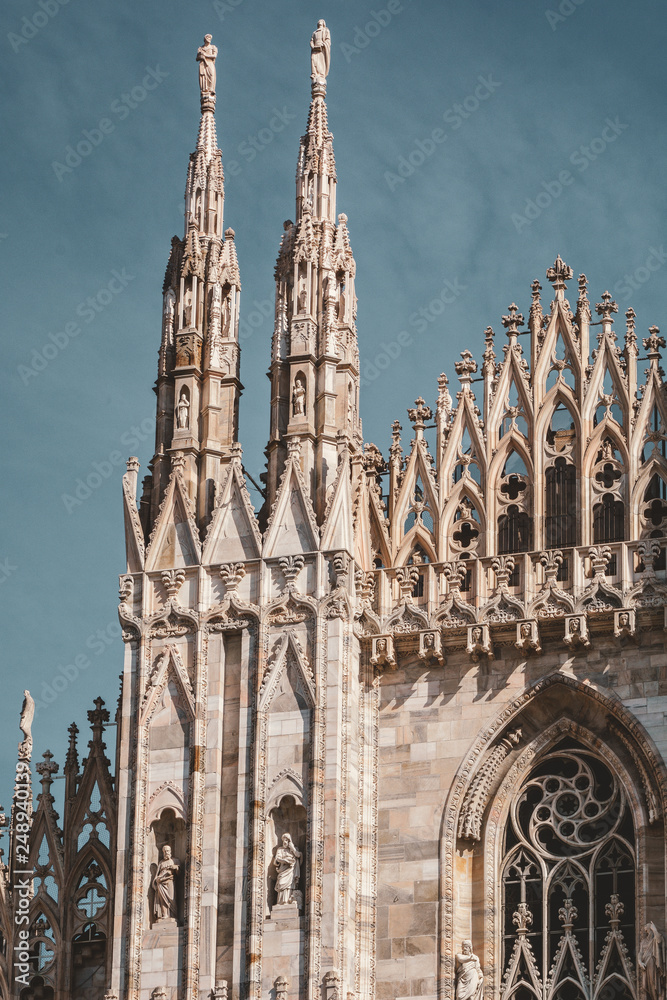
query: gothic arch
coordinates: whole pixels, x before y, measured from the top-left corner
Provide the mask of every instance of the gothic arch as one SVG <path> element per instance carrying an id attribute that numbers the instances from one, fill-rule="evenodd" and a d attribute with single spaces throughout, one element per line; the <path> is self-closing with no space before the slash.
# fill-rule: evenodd
<path id="1" fill-rule="evenodd" d="M 510 802 L 517 787 L 538 761 L 565 736 L 571 736 L 584 747 L 604 757 L 623 785 L 634 824 L 637 847 L 637 927 L 650 919 L 664 924 L 664 913 L 652 912 L 664 898 L 665 876 L 664 831 L 663 819 L 667 785 L 667 770 L 655 746 L 641 724 L 619 701 L 593 685 L 559 673 L 541 679 L 505 709 L 481 732 L 458 770 L 446 803 L 441 827 L 440 944 L 440 996 L 448 1000 L 454 996 L 454 954 L 464 938 L 471 938 L 484 968 L 487 996 L 498 996 L 502 974 L 499 964 L 499 890 L 497 884 L 503 846 L 503 838 Z M 477 837 L 459 837 L 466 806 L 473 798 L 478 818 Z M 464 882 L 470 887 L 470 903 L 460 904 L 454 900 L 466 897 Z"/>
<path id="2" fill-rule="evenodd" d="M 546 437 L 547 429 L 559 404 L 564 405 L 569 412 L 575 427 L 575 441 L 582 441 L 582 422 L 577 402 L 573 392 L 567 384 L 556 384 L 549 390 L 544 399 L 536 420 L 534 440 L 534 446 L 537 452 L 543 444 Z"/>
<path id="3" fill-rule="evenodd" d="M 421 546 L 424 550 L 430 562 L 437 562 L 437 558 L 434 538 L 426 528 L 416 524 L 409 531 L 404 537 L 401 544 L 394 561 L 394 566 L 402 566 L 406 564 L 416 546 Z"/>
<path id="4" fill-rule="evenodd" d="M 621 456 L 620 462 L 624 466 L 626 473 L 630 470 L 630 452 L 621 428 L 615 420 L 608 420 L 606 416 L 593 430 L 586 446 L 582 459 L 582 474 L 588 477 L 592 475 L 598 452 L 605 438 L 610 438 L 618 449 Z"/>

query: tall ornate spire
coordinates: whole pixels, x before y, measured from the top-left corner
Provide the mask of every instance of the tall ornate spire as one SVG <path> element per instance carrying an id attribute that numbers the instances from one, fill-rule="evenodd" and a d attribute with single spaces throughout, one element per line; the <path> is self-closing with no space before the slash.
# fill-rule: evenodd
<path id="1" fill-rule="evenodd" d="M 185 223 L 183 239 L 173 238 L 164 284 L 162 336 L 156 391 L 158 396 L 155 456 L 151 464 L 152 476 L 145 480 L 142 503 L 144 531 L 150 533 L 172 472 L 175 452 L 185 458 L 184 478 L 196 510 L 198 526 L 202 530 L 209 519 L 224 466 L 230 459 L 231 447 L 238 439 L 238 404 L 240 395 L 238 329 L 240 281 L 233 229 L 228 229 L 223 235 L 224 175 L 215 122 L 217 47 L 212 44 L 212 36 L 207 34 L 197 52 L 201 115 L 195 151 L 190 155 L 185 192 Z"/>
<path id="2" fill-rule="evenodd" d="M 285 223 L 276 269 L 276 310 L 270 375 L 272 382 L 271 430 L 268 448 L 267 507 L 273 503 L 287 455 L 287 439 L 295 437 L 301 441 L 301 465 L 319 522 L 323 519 L 327 492 L 334 479 L 338 462 L 336 439 L 339 432 L 347 438 L 351 454 L 361 449 L 361 424 L 359 418 L 359 359 L 356 332 L 355 266 L 345 214 L 336 215 L 336 168 L 325 100 L 331 45 L 330 31 L 321 19 L 311 38 L 311 100 L 306 131 L 300 141 L 296 178 L 296 216 Z"/>

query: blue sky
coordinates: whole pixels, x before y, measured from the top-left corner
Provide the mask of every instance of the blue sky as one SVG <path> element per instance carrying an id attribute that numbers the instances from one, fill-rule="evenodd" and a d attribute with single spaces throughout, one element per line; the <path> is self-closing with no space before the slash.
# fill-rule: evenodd
<path id="1" fill-rule="evenodd" d="M 667 273 L 664 187 L 665 119 L 665 5 L 645 0 L 524 0 L 448 3 L 421 0 L 321 1 L 228 0 L 180 2 L 5 0 L 0 38 L 4 109 L 0 251 L 4 276 L 4 384 L 1 403 L 6 458 L 0 564 L 5 664 L 0 712 L 0 800 L 9 805 L 23 688 L 53 698 L 34 720 L 35 757 L 49 747 L 62 765 L 69 722 L 77 720 L 86 747 L 86 711 L 100 693 L 114 716 L 122 658 L 116 615 L 118 576 L 125 568 L 120 480 L 126 457 L 137 454 L 144 469 L 152 454 L 155 378 L 160 329 L 161 287 L 171 236 L 182 233 L 183 189 L 199 119 L 196 50 L 207 30 L 218 47 L 218 133 L 226 170 L 225 225 L 235 228 L 243 291 L 241 438 L 246 466 L 256 478 L 261 470 L 269 416 L 268 367 L 274 266 L 283 220 L 294 214 L 294 170 L 309 103 L 309 36 L 321 16 L 333 33 L 328 105 L 338 171 L 338 210 L 347 213 L 356 262 L 364 437 L 386 451 L 394 418 L 410 431 L 405 412 L 419 393 L 433 404 L 438 372 L 447 371 L 456 392 L 453 364 L 465 346 L 479 359 L 487 324 L 502 333 L 500 318 L 513 300 L 527 316 L 532 279 L 539 278 L 548 293 L 545 271 L 559 252 L 576 273 L 587 273 L 593 303 L 608 286 L 623 312 L 632 304 L 641 336 L 651 324 L 667 326 L 661 295 Z M 66 500 L 95 471 L 101 482 L 79 504 Z M 66 151 L 84 139 L 91 145 L 79 163 Z"/>

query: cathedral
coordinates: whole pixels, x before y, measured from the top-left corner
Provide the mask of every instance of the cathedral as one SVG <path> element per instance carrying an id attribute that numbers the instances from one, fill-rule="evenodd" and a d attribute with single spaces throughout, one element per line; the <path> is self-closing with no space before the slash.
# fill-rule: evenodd
<path id="1" fill-rule="evenodd" d="M 336 207 L 336 167 L 325 102 L 332 41 L 322 20 L 311 37 L 311 101 L 297 156 L 295 218 L 284 223 L 275 270 L 275 324 L 269 346 L 270 422 L 260 511 L 250 501 L 239 434 L 241 281 L 233 228 L 225 228 L 223 163 L 215 123 L 217 49 L 208 34 L 197 53 L 202 118 L 187 170 L 184 234 L 172 239 L 163 287 L 155 454 L 140 485 L 138 459 L 129 457 L 122 485 L 127 564 L 120 578 L 119 615 L 126 649 L 116 716 L 99 698 L 88 713 L 90 737 L 71 725 L 59 814 L 51 791 L 58 766 L 49 752 L 32 761 L 31 697 L 26 692 L 12 806 L 0 874 L 0 998 L 39 1000 L 664 1000 L 666 983 L 667 627 L 667 406 L 659 329 L 638 330 L 630 303 L 619 306 L 605 290 L 594 295 L 559 255 L 526 290 L 526 320 L 515 303 L 480 339 L 478 360 L 465 348 L 455 366 L 456 384 L 444 373 L 406 413 L 409 428 L 393 423 L 388 454 L 362 438 L 355 264 L 347 218 Z M 117 725 L 115 760 L 106 756 L 105 727 Z"/>

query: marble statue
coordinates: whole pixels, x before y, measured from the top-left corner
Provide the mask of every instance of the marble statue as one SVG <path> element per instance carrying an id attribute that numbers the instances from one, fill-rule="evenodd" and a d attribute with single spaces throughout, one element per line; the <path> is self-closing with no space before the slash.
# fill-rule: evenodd
<path id="1" fill-rule="evenodd" d="M 331 39 L 329 29 L 327 28 L 324 20 L 319 20 L 317 27 L 311 38 L 311 80 L 316 83 L 325 83 L 330 67 L 330 57 Z"/>
<path id="2" fill-rule="evenodd" d="M 637 957 L 637 964 L 643 976 L 647 997 L 651 1000 L 661 1000 L 664 994 L 663 985 L 665 974 L 665 949 L 663 936 L 653 922 L 649 922 L 644 927 L 640 941 Z"/>
<path id="3" fill-rule="evenodd" d="M 212 45 L 212 35 L 206 34 L 204 40 L 204 44 L 198 49 L 196 58 L 199 63 L 199 83 L 202 96 L 206 94 L 215 94 L 216 82 L 216 73 L 215 62 L 218 52 L 217 46 Z"/>
<path id="4" fill-rule="evenodd" d="M 178 429 L 187 429 L 189 426 L 189 413 L 190 403 L 184 390 L 180 397 L 177 408 L 177 425 Z"/>
<path id="5" fill-rule="evenodd" d="M 481 1000 L 483 985 L 483 976 L 478 956 L 473 953 L 471 940 L 463 940 L 462 945 L 462 951 L 456 955 L 456 990 L 455 994 L 456 1000 Z"/>
<path id="6" fill-rule="evenodd" d="M 176 918 L 175 884 L 175 876 L 180 868 L 179 862 L 172 857 L 171 846 L 164 844 L 161 851 L 162 856 L 152 882 L 154 892 L 153 911 L 156 920 L 171 918 Z"/>
<path id="7" fill-rule="evenodd" d="M 295 847 L 290 834 L 284 833 L 281 839 L 281 845 L 276 852 L 274 863 L 277 873 L 275 888 L 277 895 L 277 904 L 282 905 L 291 903 L 293 890 L 297 888 L 300 872 L 300 861 L 303 854 Z"/>
<path id="8" fill-rule="evenodd" d="M 19 745 L 19 758 L 23 760 L 29 760 L 32 753 L 33 742 L 31 729 L 35 708 L 35 702 L 27 688 L 24 692 L 24 699 L 21 711 L 19 726 L 22 732 L 24 737 L 22 741 Z"/>
<path id="9" fill-rule="evenodd" d="M 293 412 L 293 416 L 300 416 L 305 415 L 305 410 L 306 392 L 304 383 L 302 379 L 297 377 L 295 383 L 292 396 Z"/>

